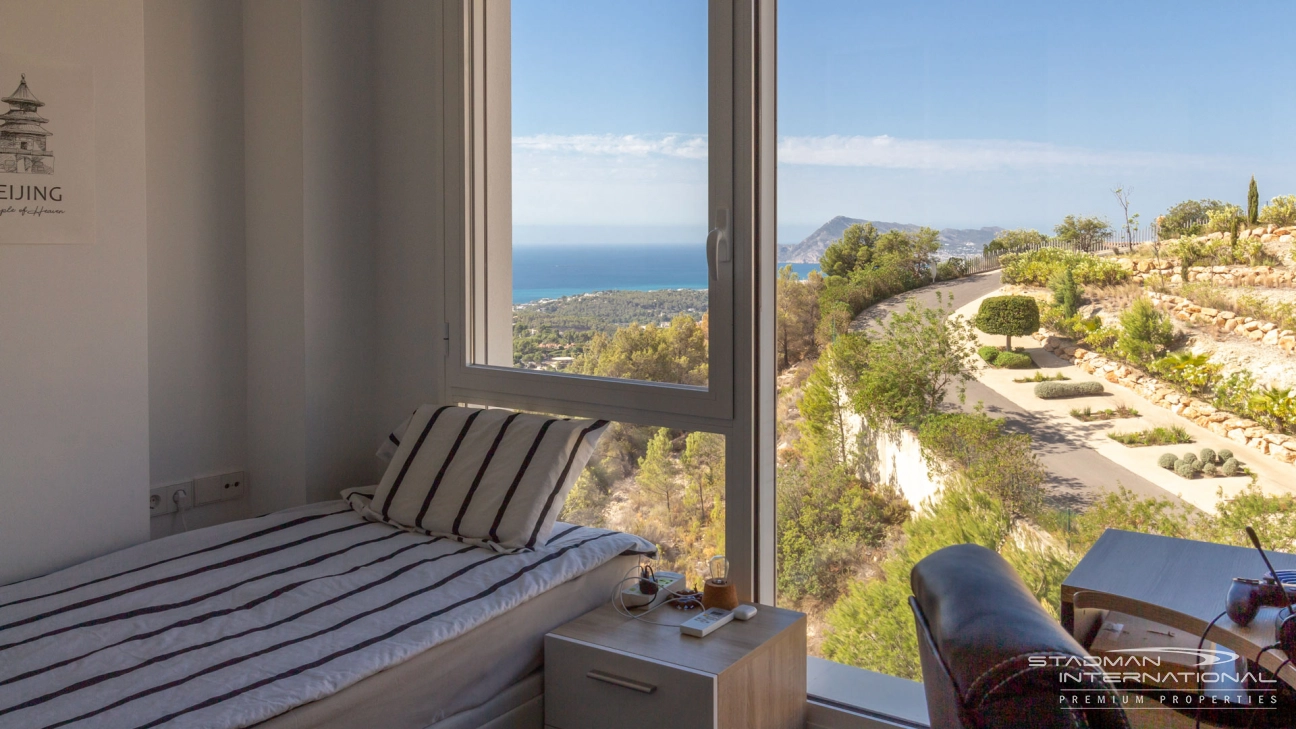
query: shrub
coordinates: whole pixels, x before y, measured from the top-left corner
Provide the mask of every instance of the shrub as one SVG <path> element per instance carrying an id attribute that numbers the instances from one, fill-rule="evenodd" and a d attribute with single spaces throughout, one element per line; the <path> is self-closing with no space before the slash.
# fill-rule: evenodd
<path id="1" fill-rule="evenodd" d="M 1208 462 L 1201 465 L 1201 473 L 1206 476 L 1214 476 L 1216 472 L 1216 464 Z"/>
<path id="2" fill-rule="evenodd" d="M 1225 207 L 1226 203 L 1211 199 L 1185 201 L 1173 206 L 1161 217 L 1160 226 L 1160 232 L 1163 238 L 1199 235 L 1208 221 L 1209 212 Z"/>
<path id="3" fill-rule="evenodd" d="M 1054 276 L 1049 282 L 1049 286 L 1054 295 L 1054 304 L 1058 306 L 1064 318 L 1068 318 L 1076 315 L 1080 306 L 1081 295 L 1080 286 L 1076 283 L 1073 272 L 1068 267 L 1059 275 Z"/>
<path id="4" fill-rule="evenodd" d="M 1025 369 L 1033 367 L 1035 363 L 1029 354 L 1022 352 L 1000 351 L 994 363 L 996 367 L 1011 369 Z"/>
<path id="5" fill-rule="evenodd" d="M 1217 454 L 1213 449 L 1207 447 L 1200 450 L 1199 455 L 1202 462 L 1208 464 L 1216 464 Z"/>
<path id="6" fill-rule="evenodd" d="M 1029 377 L 1015 378 L 1014 383 L 1034 383 L 1054 381 L 1067 381 L 1071 379 L 1060 372 L 1050 376 L 1045 375 L 1041 372 L 1036 372 L 1033 376 Z"/>
<path id="7" fill-rule="evenodd" d="M 1184 461 L 1176 462 L 1175 469 L 1174 469 L 1177 475 L 1187 479 L 1192 479 L 1196 474 L 1196 469 L 1194 468 L 1194 464 Z"/>
<path id="8" fill-rule="evenodd" d="M 978 347 L 977 353 L 983 360 L 992 365 L 994 364 L 1000 352 L 998 347 L 990 345 Z"/>
<path id="9" fill-rule="evenodd" d="M 1108 437 L 1130 447 L 1136 447 L 1190 443 L 1192 439 L 1185 429 L 1179 426 L 1171 427 L 1158 427 L 1143 431 L 1120 433 L 1109 433 Z M 1188 454 L 1195 460 L 1196 456 Z"/>
<path id="10" fill-rule="evenodd" d="M 1103 384 L 1097 382 L 1089 381 L 1085 382 L 1049 382 L 1037 384 L 1034 389 L 1035 396 L 1042 399 L 1056 399 L 1074 397 L 1099 395 L 1104 392 Z"/>
<path id="11" fill-rule="evenodd" d="M 1115 261 L 1085 253 L 1054 248 L 1042 248 L 1031 252 L 1007 254 L 1001 257 L 1003 283 L 1043 286 L 1066 269 L 1070 269 L 1077 283 L 1083 285 L 1110 286 L 1129 279 L 1130 272 Z"/>
<path id="12" fill-rule="evenodd" d="M 1032 246 L 1039 246 L 1047 243 L 1048 238 L 1037 230 L 1031 229 L 1013 229 L 999 232 L 993 240 L 984 246 L 983 255 L 999 255 Z"/>
<path id="13" fill-rule="evenodd" d="M 1231 457 L 1225 460 L 1220 469 L 1220 472 L 1223 476 L 1228 477 L 1236 476 L 1241 469 L 1240 464 L 1236 458 Z"/>
<path id="14" fill-rule="evenodd" d="M 1178 460 L 1173 453 L 1164 453 L 1159 457 L 1157 462 L 1159 467 L 1166 469 L 1173 470 Z"/>
<path id="15" fill-rule="evenodd" d="M 959 257 L 952 257 L 937 264 L 936 271 L 936 278 L 939 280 L 950 280 L 960 278 L 968 275 L 969 265 L 966 259 Z"/>
<path id="16" fill-rule="evenodd" d="M 1227 449 L 1222 449 L 1217 452 L 1216 456 L 1221 463 L 1234 458 L 1232 451 Z"/>
<path id="17" fill-rule="evenodd" d="M 1162 312 L 1158 311 L 1146 297 L 1140 297 L 1120 317 L 1122 331 L 1117 341 L 1117 347 L 1129 359 L 1144 364 L 1151 362 L 1173 342 L 1174 328 L 1170 321 Z"/>
<path id="18" fill-rule="evenodd" d="M 1207 211 L 1207 222 L 1205 226 L 1205 232 L 1212 233 L 1218 232 L 1223 233 L 1230 233 L 1243 221 L 1243 214 L 1241 208 L 1232 204 L 1224 204 L 1221 208 Z"/>
<path id="19" fill-rule="evenodd" d="M 1038 303 L 1032 296 L 996 296 L 983 299 L 973 325 L 987 334 L 1001 334 L 1006 336 L 1006 349 L 1010 351 L 1012 347 L 1011 340 L 1013 336 L 1024 336 L 1036 331 L 1040 327 Z"/>
<path id="20" fill-rule="evenodd" d="M 1287 226 L 1296 225 L 1296 195 L 1286 195 L 1276 197 L 1263 207 L 1259 214 L 1259 221 L 1280 226 Z"/>
<path id="21" fill-rule="evenodd" d="M 1193 463 L 1199 462 L 1195 453 L 1189 452 L 1183 456 L 1182 460 L 1186 462 Z"/>
<path id="22" fill-rule="evenodd" d="M 1186 351 L 1170 354 L 1154 362 L 1151 367 L 1152 371 L 1171 384 L 1177 385 L 1191 393 L 1196 394 L 1204 393 L 1214 389 L 1221 370 L 1220 366 L 1211 362 L 1207 354 L 1196 354 Z M 1222 409 L 1235 409 L 1221 404 L 1217 401 L 1216 405 Z M 1251 385 L 1247 384 L 1244 389 L 1249 390 Z"/>

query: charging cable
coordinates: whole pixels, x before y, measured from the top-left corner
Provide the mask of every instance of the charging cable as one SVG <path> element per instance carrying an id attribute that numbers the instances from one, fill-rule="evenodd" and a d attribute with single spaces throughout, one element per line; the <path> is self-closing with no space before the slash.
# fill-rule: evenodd
<path id="1" fill-rule="evenodd" d="M 698 600 L 696 595 L 683 595 L 667 587 L 658 587 L 673 596 L 662 601 L 639 614 L 634 614 L 628 606 L 624 605 L 621 589 L 624 584 L 631 581 L 638 582 L 640 578 L 632 573 L 638 572 L 639 568 L 635 566 L 623 578 L 614 585 L 612 595 L 612 604 L 619 614 L 632 619 L 659 626 L 677 628 L 679 623 L 666 623 L 646 619 L 647 615 L 662 607 L 675 602 L 692 601 Z"/>

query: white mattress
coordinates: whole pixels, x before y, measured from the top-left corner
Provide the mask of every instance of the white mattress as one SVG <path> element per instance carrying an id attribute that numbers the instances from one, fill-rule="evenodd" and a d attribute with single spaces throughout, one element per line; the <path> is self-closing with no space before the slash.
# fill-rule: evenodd
<path id="1" fill-rule="evenodd" d="M 543 635 L 609 600 L 613 585 L 634 568 L 640 558 L 628 555 L 617 557 L 594 570 L 554 588 L 464 634 L 330 696 L 297 708 L 258 725 L 258 729 L 374 729 L 374 716 L 382 716 L 382 729 L 419 729 L 470 712 L 526 679 L 543 663 Z"/>
<path id="2" fill-rule="evenodd" d="M 364 689 L 383 701 L 383 726 L 388 726 L 386 703 L 401 704 L 411 690 L 431 696 L 408 706 L 415 727 L 480 703 L 534 668 L 540 634 L 586 608 L 568 614 L 554 607 L 525 609 L 528 604 L 628 552 L 652 552 L 652 545 L 634 536 L 560 524 L 543 548 L 520 554 L 504 554 L 367 521 L 342 501 L 310 505 L 142 544 L 44 577 L 0 587 L 0 726 L 10 729 L 69 727 L 202 727 L 234 729 L 264 722 L 388 672 Z M 581 600 L 604 600 L 612 585 L 601 579 L 588 595 L 570 589 Z M 438 647 L 446 649 L 403 671 L 390 671 Z M 466 638 L 479 627 L 489 639 Z M 565 605 L 567 598 L 559 595 L 546 601 Z"/>

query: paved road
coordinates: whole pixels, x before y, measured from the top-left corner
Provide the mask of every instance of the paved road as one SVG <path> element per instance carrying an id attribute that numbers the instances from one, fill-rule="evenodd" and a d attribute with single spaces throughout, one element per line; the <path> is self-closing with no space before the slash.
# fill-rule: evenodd
<path id="1" fill-rule="evenodd" d="M 980 403 L 985 413 L 1004 418 L 1007 430 L 1032 435 L 1034 449 L 1049 473 L 1050 500 L 1055 506 L 1076 508 L 1093 501 L 1096 497 L 1121 485 L 1141 496 L 1165 498 L 1178 502 L 1177 496 L 1102 456 L 1086 444 L 1076 441 L 1073 435 L 1018 406 L 980 382 L 974 381 L 967 385 L 964 402 L 960 404 L 954 392 L 947 397 L 947 406 L 970 412 Z M 852 331 L 867 330 L 883 318 L 903 309 L 910 298 L 927 306 L 936 306 L 938 293 L 947 308 L 958 308 L 1001 287 L 1000 272 L 994 271 L 927 287 L 897 296 L 865 311 L 852 324 Z"/>

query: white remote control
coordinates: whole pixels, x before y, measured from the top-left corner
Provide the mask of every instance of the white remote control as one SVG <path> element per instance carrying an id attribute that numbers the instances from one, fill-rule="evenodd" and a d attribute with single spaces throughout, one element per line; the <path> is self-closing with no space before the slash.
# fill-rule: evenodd
<path id="1" fill-rule="evenodd" d="M 717 608 L 712 608 L 681 624 L 680 629 L 683 634 L 698 637 L 704 637 L 729 622 L 733 620 L 733 612 Z"/>

